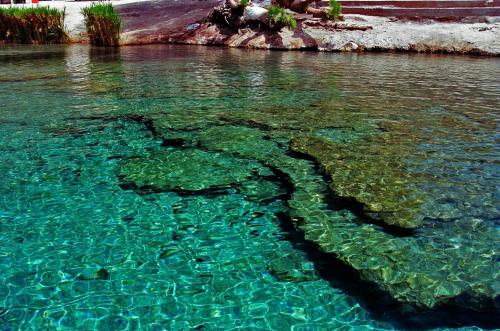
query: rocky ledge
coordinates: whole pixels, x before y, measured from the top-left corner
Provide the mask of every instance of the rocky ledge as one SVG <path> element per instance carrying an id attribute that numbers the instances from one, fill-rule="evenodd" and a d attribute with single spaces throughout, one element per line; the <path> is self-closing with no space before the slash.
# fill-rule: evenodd
<path id="1" fill-rule="evenodd" d="M 366 284 L 380 293 L 380 303 L 395 307 L 405 314 L 439 314 L 441 310 L 452 309 L 485 315 L 497 326 L 496 312 L 499 308 L 499 282 L 497 232 L 495 226 L 487 220 L 498 219 L 498 211 L 483 207 L 495 204 L 483 195 L 478 203 L 468 199 L 469 209 L 444 218 L 448 208 L 438 203 L 432 190 L 422 191 L 422 187 L 434 187 L 439 196 L 448 200 L 461 199 L 453 196 L 463 187 L 456 184 L 452 190 L 446 187 L 450 182 L 433 176 L 432 169 L 407 167 L 422 158 L 429 159 L 417 153 L 420 145 L 435 146 L 446 130 L 430 137 L 417 126 L 397 125 L 381 119 L 379 125 L 370 125 L 367 116 L 327 105 L 308 110 L 300 109 L 303 115 L 298 123 L 296 115 L 299 109 L 274 107 L 243 111 L 219 110 L 212 112 L 184 109 L 145 116 L 137 114 L 120 118 L 142 123 L 161 144 L 161 149 L 147 157 L 133 158 L 119 162 L 116 171 L 122 189 L 132 189 L 142 195 L 168 191 L 186 195 L 206 194 L 215 195 L 230 190 L 246 196 L 249 200 L 262 202 L 280 200 L 289 208 L 282 221 L 299 233 L 314 252 L 322 255 L 331 268 L 339 264 L 348 268 L 353 283 Z M 314 272 L 302 272 L 288 260 L 270 261 L 269 272 L 281 281 L 307 281 L 316 279 Z M 442 128 L 450 124 L 434 114 L 412 119 L 420 124 L 430 120 L 438 120 Z M 462 133 L 471 131 L 471 123 L 464 123 L 456 133 L 458 139 L 475 139 Z M 475 216 L 476 204 L 482 206 L 480 217 Z M 457 165 L 459 160 L 449 156 L 447 162 Z M 382 149 L 375 148 L 383 139 L 386 143 Z M 420 186 L 413 182 L 412 177 L 418 177 Z M 397 151 L 401 156 L 399 160 L 393 160 Z M 474 184 L 470 183 L 464 189 L 470 190 Z M 384 170 L 386 166 L 397 170 Z M 356 204 L 364 207 L 358 211 Z"/>
<path id="2" fill-rule="evenodd" d="M 481 23 L 454 23 L 399 21 L 388 18 L 353 15 L 345 15 L 344 20 L 340 22 L 332 22 L 307 15 L 297 15 L 297 28 L 293 31 L 285 28 L 278 32 L 254 26 L 236 29 L 232 29 L 226 26 L 209 23 L 205 19 L 220 2 L 212 0 L 207 1 L 187 0 L 180 1 L 166 0 L 158 0 L 124 4 L 116 6 L 123 20 L 122 43 L 126 45 L 161 43 L 173 43 L 207 45 L 222 45 L 232 47 L 291 50 L 348 51 L 403 51 L 489 55 L 500 56 L 500 22 L 494 18 L 487 19 Z"/>

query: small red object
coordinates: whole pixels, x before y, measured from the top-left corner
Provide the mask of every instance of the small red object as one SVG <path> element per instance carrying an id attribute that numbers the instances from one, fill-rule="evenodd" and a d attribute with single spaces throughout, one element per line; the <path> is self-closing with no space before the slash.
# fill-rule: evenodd
<path id="1" fill-rule="evenodd" d="M 36 4 L 40 1 L 38 0 L 32 0 L 31 2 L 32 4 Z"/>

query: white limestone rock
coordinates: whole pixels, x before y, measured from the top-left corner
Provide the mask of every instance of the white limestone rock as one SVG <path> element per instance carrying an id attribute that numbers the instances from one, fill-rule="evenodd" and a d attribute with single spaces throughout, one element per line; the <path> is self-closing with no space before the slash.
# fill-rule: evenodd
<path id="1" fill-rule="evenodd" d="M 265 23 L 267 23 L 268 19 L 268 10 L 265 8 L 258 6 L 252 5 L 246 6 L 243 15 L 243 20 L 246 22 L 255 21 L 259 21 Z"/>

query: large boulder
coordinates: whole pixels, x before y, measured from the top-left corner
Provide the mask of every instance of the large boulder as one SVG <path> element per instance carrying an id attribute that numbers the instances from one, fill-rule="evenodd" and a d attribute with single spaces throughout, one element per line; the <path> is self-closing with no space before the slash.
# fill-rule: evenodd
<path id="1" fill-rule="evenodd" d="M 258 21 L 267 24 L 268 20 L 268 10 L 265 8 L 258 6 L 252 5 L 248 5 L 250 6 L 245 7 L 243 15 L 243 21 L 246 22 Z"/>

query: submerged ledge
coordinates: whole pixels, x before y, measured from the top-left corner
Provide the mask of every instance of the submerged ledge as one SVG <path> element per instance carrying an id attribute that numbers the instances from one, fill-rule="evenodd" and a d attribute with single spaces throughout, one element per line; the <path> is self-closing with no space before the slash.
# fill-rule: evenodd
<path id="1" fill-rule="evenodd" d="M 218 188 L 229 185 L 234 189 L 255 175 L 273 178 L 273 183 L 281 183 L 281 189 L 272 190 L 277 198 L 285 200 L 290 212 L 283 216 L 283 225 L 293 230 L 301 245 L 307 246 L 309 252 L 315 256 L 322 256 L 316 261 L 321 267 L 317 271 L 328 274 L 344 265 L 350 283 L 358 284 L 380 299 L 379 304 L 392 312 L 400 321 L 409 318 L 437 320 L 448 312 L 462 312 L 466 318 L 458 324 L 466 324 L 471 316 L 488 326 L 497 325 L 499 320 L 493 314 L 498 308 L 498 290 L 496 282 L 495 262 L 489 257 L 491 253 L 489 245 L 484 246 L 480 242 L 492 242 L 494 234 L 483 230 L 462 229 L 472 236 L 481 236 L 482 240 L 476 240 L 473 251 L 461 246 L 451 250 L 442 250 L 434 247 L 433 242 L 420 234 L 398 233 L 376 225 L 351 216 L 348 205 L 330 206 L 327 200 L 333 192 L 328 189 L 328 181 L 318 171 L 319 161 L 315 164 L 299 155 L 287 154 L 288 148 L 279 146 L 273 139 L 269 140 L 264 137 L 287 136 L 286 131 L 264 130 L 242 126 L 218 125 L 229 120 L 229 116 L 204 117 L 204 121 L 193 123 L 188 113 L 182 112 L 182 117 L 175 113 L 160 113 L 149 116 L 133 115 L 102 117 L 102 121 L 128 120 L 143 124 L 155 139 L 163 141 L 162 148 L 174 148 L 164 157 L 173 156 L 175 162 L 182 162 L 183 153 L 195 153 L 251 162 L 262 170 L 253 175 L 243 174 L 237 182 L 232 179 L 228 182 L 222 176 L 223 184 L 209 187 L 169 187 L 169 168 L 175 173 L 175 164 L 148 158 L 124 160 L 117 169 L 117 175 L 123 182 L 122 190 L 132 189 L 141 194 L 155 193 L 155 189 L 178 192 L 181 188 L 185 194 L 199 194 L 193 190 L 203 189 L 202 193 L 219 194 Z M 442 233 L 449 241 L 459 239 L 461 233 Z M 150 171 L 157 171 L 162 177 L 143 176 Z M 328 279 L 336 284 L 338 276 L 330 275 Z M 168 145 L 167 141 L 176 141 L 175 146 Z M 201 174 L 200 180 L 204 175 L 200 168 L 197 172 Z M 271 173 L 266 173 L 265 168 L 271 169 Z M 144 186 L 144 179 L 151 181 Z M 447 319 L 438 323 L 447 324 Z M 267 195 L 262 201 L 272 197 Z M 182 157 L 177 159 L 175 152 Z"/>

